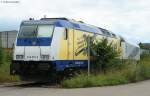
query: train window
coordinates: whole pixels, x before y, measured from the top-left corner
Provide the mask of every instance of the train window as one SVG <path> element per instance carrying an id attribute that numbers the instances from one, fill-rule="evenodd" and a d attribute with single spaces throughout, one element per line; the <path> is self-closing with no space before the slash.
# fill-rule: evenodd
<path id="1" fill-rule="evenodd" d="M 18 37 L 21 38 L 31 38 L 36 36 L 37 35 L 37 31 L 36 30 L 37 26 L 33 25 L 29 25 L 31 26 L 21 26 Z"/>
<path id="2" fill-rule="evenodd" d="M 67 40 L 68 36 L 68 31 L 69 30 L 65 29 L 64 34 L 64 40 Z"/>
<path id="3" fill-rule="evenodd" d="M 102 33 L 107 36 L 111 36 L 111 35 L 108 30 L 104 29 L 101 28 Z"/>
<path id="4" fill-rule="evenodd" d="M 106 32 L 102 31 L 101 30 L 102 34 L 106 34 L 104 33 Z"/>
<path id="5" fill-rule="evenodd" d="M 107 36 L 111 36 L 111 34 L 110 33 L 106 31 L 105 34 Z"/>
<path id="6" fill-rule="evenodd" d="M 122 46 L 122 42 L 120 40 L 120 48 Z"/>
<path id="7" fill-rule="evenodd" d="M 51 37 L 54 29 L 54 26 L 52 25 L 39 25 L 38 28 L 38 37 Z"/>
<path id="8" fill-rule="evenodd" d="M 115 39 L 116 37 L 116 36 L 113 32 L 112 35 Z"/>

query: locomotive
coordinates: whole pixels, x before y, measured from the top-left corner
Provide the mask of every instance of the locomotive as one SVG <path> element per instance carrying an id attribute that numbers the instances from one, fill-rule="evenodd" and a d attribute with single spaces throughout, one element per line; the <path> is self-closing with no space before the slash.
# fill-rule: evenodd
<path id="1" fill-rule="evenodd" d="M 113 33 L 105 29 L 74 20 L 65 18 L 43 18 L 39 20 L 30 20 L 22 21 L 14 46 L 13 51 L 13 58 L 12 63 L 10 66 L 10 73 L 13 74 L 17 74 L 21 76 L 26 76 L 30 74 L 35 74 L 39 75 L 41 73 L 60 72 L 64 72 L 65 70 L 76 69 L 87 68 L 88 64 L 88 56 L 84 54 L 84 47 L 87 45 L 85 39 L 86 36 L 97 36 L 94 38 L 98 39 L 107 38 L 108 42 L 113 42 L 117 51 L 121 50 L 120 60 L 121 59 L 127 59 L 131 58 L 132 59 L 139 60 L 140 58 L 140 49 L 138 45 L 130 43 L 120 36 Z"/>

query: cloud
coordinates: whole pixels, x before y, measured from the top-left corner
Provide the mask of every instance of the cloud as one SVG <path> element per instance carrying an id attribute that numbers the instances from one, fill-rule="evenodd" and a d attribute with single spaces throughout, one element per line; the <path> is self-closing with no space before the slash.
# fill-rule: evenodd
<path id="1" fill-rule="evenodd" d="M 83 0 L 20 0 L 20 3 L 16 4 L 0 4 L 0 13 L 1 11 L 0 20 L 0 30 L 3 30 L 19 28 L 19 23 L 23 20 L 33 17 L 37 19 L 39 19 L 45 15 L 47 15 L 47 17 L 63 17 L 72 18 L 77 20 L 81 20 L 87 23 L 95 25 L 104 28 L 108 29 L 114 32 L 115 33 L 119 34 L 128 39 L 134 42 L 150 42 L 150 38 L 148 35 L 150 31 L 149 25 L 150 25 L 149 19 L 150 15 L 150 0 L 98 0 L 89 0 L 91 1 Z"/>

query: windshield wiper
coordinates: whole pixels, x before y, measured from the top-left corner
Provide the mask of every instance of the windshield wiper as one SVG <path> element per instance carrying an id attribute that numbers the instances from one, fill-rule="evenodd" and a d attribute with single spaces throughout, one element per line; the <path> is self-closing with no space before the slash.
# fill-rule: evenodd
<path id="1" fill-rule="evenodd" d="M 35 31 L 34 29 L 35 40 L 36 38 L 35 42 L 39 44 L 40 42 L 40 40 L 38 38 L 38 26 L 37 25 Z"/>

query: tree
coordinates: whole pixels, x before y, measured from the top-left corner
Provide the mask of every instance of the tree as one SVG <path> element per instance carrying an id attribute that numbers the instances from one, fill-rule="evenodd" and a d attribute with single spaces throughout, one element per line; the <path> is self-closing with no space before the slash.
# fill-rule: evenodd
<path id="1" fill-rule="evenodd" d="M 144 48 L 144 45 L 140 42 L 139 44 L 140 48 Z"/>
<path id="2" fill-rule="evenodd" d="M 107 68 L 109 68 L 112 64 L 112 63 L 116 58 L 117 57 L 119 56 L 119 51 L 118 53 L 116 49 L 115 48 L 115 44 L 114 46 L 112 41 L 110 44 L 106 38 L 104 38 L 101 40 L 96 40 L 91 37 L 88 37 L 90 41 L 90 51 L 91 57 L 95 59 L 92 59 L 92 63 L 91 65 L 92 69 L 96 70 L 97 71 L 106 72 Z"/>

